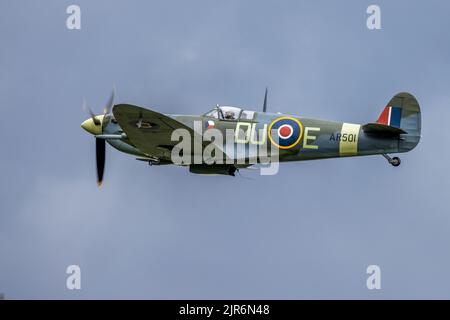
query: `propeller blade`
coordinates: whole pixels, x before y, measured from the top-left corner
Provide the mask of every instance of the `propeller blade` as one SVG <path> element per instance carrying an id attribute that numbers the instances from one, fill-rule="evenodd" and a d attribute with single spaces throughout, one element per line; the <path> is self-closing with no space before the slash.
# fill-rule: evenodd
<path id="1" fill-rule="evenodd" d="M 105 115 L 110 113 L 112 109 L 114 101 L 116 90 L 116 88 L 114 84 L 113 87 L 111 94 L 107 103 L 103 111 Z"/>
<path id="2" fill-rule="evenodd" d="M 83 99 L 83 103 L 82 107 L 85 112 L 89 113 L 93 121 L 96 126 L 101 124 L 100 120 L 98 120 L 95 116 L 95 115 L 89 107 L 88 107 L 85 99 Z"/>
<path id="3" fill-rule="evenodd" d="M 97 137 L 96 142 L 96 156 L 97 176 L 97 185 L 100 187 L 102 185 L 104 172 L 105 162 L 105 140 L 103 139 L 98 139 Z"/>
<path id="4" fill-rule="evenodd" d="M 266 87 L 265 91 L 265 95 L 263 105 L 263 112 L 266 112 L 267 108 L 267 102 L 268 88 Z"/>

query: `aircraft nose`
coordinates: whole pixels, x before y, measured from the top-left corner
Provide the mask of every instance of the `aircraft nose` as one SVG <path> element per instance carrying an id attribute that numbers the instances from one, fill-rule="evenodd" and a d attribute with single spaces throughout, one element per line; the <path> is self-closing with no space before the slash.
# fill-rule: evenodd
<path id="1" fill-rule="evenodd" d="M 98 135 L 102 133 L 102 124 L 101 126 L 102 121 L 102 117 L 100 116 L 96 116 L 96 119 L 99 120 L 99 124 L 95 124 L 93 119 L 91 118 L 88 119 L 83 122 L 82 121 L 81 127 L 85 130 L 91 134 L 96 135 Z"/>

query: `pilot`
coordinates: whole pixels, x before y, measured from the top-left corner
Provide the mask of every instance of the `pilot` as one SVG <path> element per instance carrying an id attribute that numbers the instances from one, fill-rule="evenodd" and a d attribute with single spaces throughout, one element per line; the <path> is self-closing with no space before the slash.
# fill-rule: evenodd
<path id="1" fill-rule="evenodd" d="M 225 119 L 230 120 L 234 120 L 235 118 L 235 113 L 232 111 L 226 111 L 225 115 Z"/>

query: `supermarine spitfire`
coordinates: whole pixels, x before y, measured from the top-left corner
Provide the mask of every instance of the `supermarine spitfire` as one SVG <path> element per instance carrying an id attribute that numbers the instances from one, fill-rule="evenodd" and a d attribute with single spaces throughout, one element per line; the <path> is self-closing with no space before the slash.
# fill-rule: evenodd
<path id="1" fill-rule="evenodd" d="M 212 163 L 203 157 L 198 161 L 182 163 L 193 173 L 234 175 L 241 168 L 246 168 L 252 165 L 249 150 L 251 146 L 270 146 L 271 150 L 277 150 L 277 162 L 373 155 L 383 155 L 392 166 L 400 166 L 400 159 L 396 157 L 391 158 L 388 154 L 412 151 L 419 142 L 421 133 L 421 114 L 419 105 L 414 96 L 408 93 L 400 93 L 394 96 L 382 110 L 377 121 L 364 124 L 358 124 L 327 121 L 282 114 L 267 112 L 267 88 L 262 112 L 254 111 L 236 107 L 218 105 L 201 116 L 164 114 L 148 109 L 128 104 L 113 104 L 115 89 L 111 95 L 102 115 L 96 115 L 84 104 L 91 117 L 82 123 L 81 127 L 94 136 L 96 143 L 97 183 L 101 186 L 105 163 L 105 141 L 117 150 L 136 156 L 137 160 L 145 161 L 152 165 L 181 164 L 173 159 L 174 150 L 179 142 L 172 134 L 178 130 L 191 134 L 191 144 L 200 141 L 200 148 L 188 148 L 190 154 L 183 154 L 186 150 L 181 151 L 182 156 L 191 159 L 205 151 L 209 144 L 213 144 L 218 150 L 223 151 L 224 162 Z M 232 130 L 232 148 L 240 147 L 244 152 L 230 152 L 224 141 L 216 140 L 203 141 L 203 137 L 210 131 L 221 133 L 226 137 Z"/>

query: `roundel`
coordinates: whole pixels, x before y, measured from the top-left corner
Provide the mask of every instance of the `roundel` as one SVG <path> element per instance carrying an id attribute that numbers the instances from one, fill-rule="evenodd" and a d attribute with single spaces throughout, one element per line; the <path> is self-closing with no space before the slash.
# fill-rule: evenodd
<path id="1" fill-rule="evenodd" d="M 301 123 L 296 119 L 291 117 L 281 117 L 274 120 L 270 125 L 268 131 L 268 135 L 271 142 L 276 146 L 281 149 L 289 149 L 294 147 L 298 144 L 301 139 L 303 132 L 303 127 Z"/>

